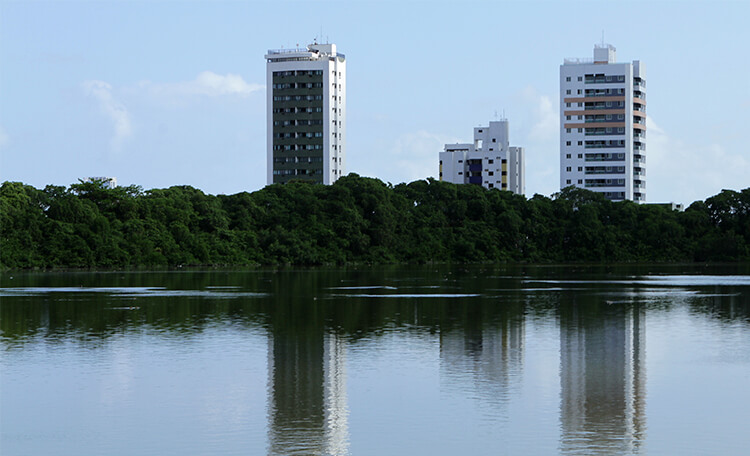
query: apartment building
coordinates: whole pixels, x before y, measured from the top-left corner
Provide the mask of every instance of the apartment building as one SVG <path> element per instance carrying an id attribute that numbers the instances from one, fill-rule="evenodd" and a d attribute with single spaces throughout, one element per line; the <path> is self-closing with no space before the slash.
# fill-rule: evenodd
<path id="1" fill-rule="evenodd" d="M 518 194 L 524 194 L 525 190 L 524 153 L 524 148 L 509 145 L 509 125 L 507 119 L 498 121 L 491 121 L 487 127 L 474 127 L 474 142 L 462 144 L 445 144 L 444 151 L 439 154 L 440 165 L 439 172 L 439 180 L 462 184 L 477 184 L 489 189 L 494 188 L 511 191 Z"/>
<path id="2" fill-rule="evenodd" d="M 560 68 L 560 187 L 575 186 L 602 193 L 611 201 L 630 200 L 638 202 L 646 202 L 646 116 L 645 65 L 639 61 L 616 63 L 616 49 L 609 44 L 595 45 L 593 59 L 565 59 Z"/>
<path id="3" fill-rule="evenodd" d="M 346 105 L 346 60 L 344 54 L 337 52 L 336 44 L 321 44 L 313 43 L 304 48 L 269 50 L 265 57 L 267 62 L 267 184 L 288 182 L 292 180 L 305 180 L 325 184 L 331 184 L 344 174 L 346 163 L 345 157 Z"/>

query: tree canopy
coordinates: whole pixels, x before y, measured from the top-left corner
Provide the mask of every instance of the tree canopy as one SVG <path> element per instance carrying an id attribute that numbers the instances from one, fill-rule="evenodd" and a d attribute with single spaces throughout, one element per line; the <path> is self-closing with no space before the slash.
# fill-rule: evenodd
<path id="1" fill-rule="evenodd" d="M 609 262 L 750 261 L 750 189 L 727 191 L 690 205 L 683 213 L 663 206 L 609 201 L 600 194 L 569 186 L 550 198 L 536 194 L 529 199 L 509 192 L 472 185 L 459 185 L 427 179 L 395 186 L 351 173 L 329 186 L 299 182 L 271 185 L 255 192 L 213 196 L 187 185 L 145 191 L 137 186 L 108 188 L 104 182 L 81 182 L 68 187 L 48 186 L 41 190 L 16 182 L 4 182 L 0 188 L 0 267 L 7 269 L 42 268 L 110 268 L 197 265 L 241 265 L 464 262 Z"/>

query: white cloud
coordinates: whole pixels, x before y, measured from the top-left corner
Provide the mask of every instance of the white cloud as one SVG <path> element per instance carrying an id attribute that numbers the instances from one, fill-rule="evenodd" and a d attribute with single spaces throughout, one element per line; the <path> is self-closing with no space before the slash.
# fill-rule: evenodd
<path id="1" fill-rule="evenodd" d="M 673 138 L 648 115 L 647 120 L 647 147 L 646 151 L 647 187 L 647 200 L 651 202 L 662 202 L 671 201 L 689 204 L 697 200 L 703 200 L 718 193 L 723 189 L 739 190 L 748 187 L 747 177 L 750 173 L 750 159 L 739 154 L 727 152 L 721 144 L 702 144 Z"/>
<path id="2" fill-rule="evenodd" d="M 439 154 L 444 148 L 445 144 L 461 142 L 461 140 L 421 130 L 416 132 L 402 135 L 397 138 L 391 150 L 392 159 L 388 174 L 392 175 L 384 180 L 395 182 L 409 182 L 430 177 L 438 178 L 439 162 Z"/>
<path id="3" fill-rule="evenodd" d="M 509 119 L 511 127 L 511 145 L 525 147 L 526 196 L 529 197 L 536 193 L 544 195 L 550 195 L 559 190 L 559 112 L 553 97 L 539 93 L 534 87 L 528 86 L 514 97 L 518 112 L 513 118 Z"/>
<path id="4" fill-rule="evenodd" d="M 94 80 L 90 80 L 83 83 L 83 88 L 87 94 L 97 99 L 100 107 L 106 116 L 108 116 L 113 123 L 114 129 L 114 135 L 111 141 L 111 146 L 113 150 L 118 151 L 121 149 L 123 141 L 132 135 L 132 128 L 130 116 L 126 107 L 112 96 L 112 86 L 106 82 Z"/>
<path id="5" fill-rule="evenodd" d="M 221 75 L 210 71 L 202 71 L 194 80 L 181 82 L 156 84 L 149 81 L 145 81 L 140 84 L 140 87 L 148 90 L 157 95 L 178 96 L 194 95 L 205 96 L 226 96 L 224 95 L 245 97 L 257 91 L 262 90 L 265 86 L 258 84 L 248 83 L 239 75 L 229 73 L 225 75 Z"/>
<path id="6" fill-rule="evenodd" d="M 524 91 L 525 98 L 532 102 L 534 122 L 528 134 L 537 141 L 557 140 L 559 133 L 559 112 L 549 96 L 539 94 L 531 87 L 527 87 Z"/>
<path id="7" fill-rule="evenodd" d="M 353 172 L 364 176 L 375 177 L 385 182 L 398 183 L 420 180 L 430 177 L 438 178 L 439 160 L 439 154 L 447 143 L 455 143 L 461 141 L 455 138 L 422 130 L 399 135 L 393 140 L 376 141 L 372 143 L 359 146 L 350 142 L 348 158 L 347 172 Z M 365 150 L 366 147 L 369 153 L 353 153 L 352 150 Z"/>
<path id="8" fill-rule="evenodd" d="M 10 139 L 7 133 L 4 128 L 0 125 L 0 149 L 2 149 L 6 147 L 9 143 Z"/>

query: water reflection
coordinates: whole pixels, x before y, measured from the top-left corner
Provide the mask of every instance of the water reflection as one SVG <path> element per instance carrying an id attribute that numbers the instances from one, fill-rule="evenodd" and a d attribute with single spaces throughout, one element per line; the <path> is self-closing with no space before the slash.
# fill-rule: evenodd
<path id="1" fill-rule="evenodd" d="M 561 445 L 562 452 L 569 454 L 629 454 L 638 453 L 645 437 L 646 424 L 645 419 L 645 330 L 644 312 L 638 304 L 613 306 L 605 302 L 577 302 L 562 308 L 560 313 Z"/>
<path id="2" fill-rule="evenodd" d="M 97 366 L 110 353 L 115 361 L 112 375 L 87 373 L 90 384 L 107 384 L 111 376 L 158 371 L 152 363 L 180 351 L 184 356 L 175 366 L 201 372 L 210 356 L 228 372 L 255 371 L 255 383 L 237 380 L 258 393 L 257 403 L 218 386 L 212 414 L 227 415 L 228 403 L 243 403 L 254 420 L 231 435 L 194 432 L 196 440 L 234 441 L 236 448 L 262 447 L 270 454 L 348 454 L 362 447 L 377 452 L 382 429 L 392 442 L 414 442 L 432 432 L 446 432 L 445 438 L 423 443 L 425 453 L 456 454 L 455 448 L 495 450 L 508 453 L 627 454 L 645 453 L 646 423 L 645 316 L 648 312 L 650 353 L 649 448 L 652 453 L 666 426 L 687 428 L 685 417 L 669 415 L 675 405 L 687 402 L 675 392 L 672 403 L 661 398 L 676 382 L 656 382 L 667 370 L 679 378 L 687 364 L 710 365 L 720 380 L 747 377 L 750 298 L 747 278 L 704 273 L 692 283 L 684 274 L 656 275 L 657 271 L 528 267 L 524 272 L 431 266 L 427 268 L 230 272 L 45 274 L 0 278 L 0 371 L 5 381 L 0 412 L 7 426 L 20 411 L 85 429 L 83 416 L 102 412 L 94 405 L 71 414 L 68 407 L 10 407 L 7 398 L 31 396 L 19 371 L 44 372 L 51 356 L 69 364 L 79 384 L 80 365 Z M 150 410 L 165 378 L 186 395 L 159 405 L 164 414 L 200 424 L 207 418 L 181 398 L 200 393 L 201 383 L 180 382 L 183 370 L 173 370 L 161 378 L 138 378 L 138 386 L 133 409 Z M 728 436 L 735 423 L 747 422 L 747 395 L 741 385 L 724 394 L 741 410 L 727 413 L 723 395 L 713 394 L 713 377 L 695 389 L 719 410 L 710 415 L 713 435 Z M 703 330 L 703 339 L 667 367 L 666 346 L 681 330 L 685 341 Z M 376 389 L 393 378 L 425 393 L 402 400 L 392 389 L 397 382 Z M 86 405 L 91 390 L 65 390 L 65 394 Z M 119 421 L 139 423 L 143 417 L 118 407 Z M 97 436 L 104 443 L 121 433 L 115 425 L 113 433 Z M 385 359 L 376 369 L 362 371 L 378 358 Z M 211 380 L 224 380 L 220 368 Z M 403 368 L 419 362 L 415 373 Z M 408 353 L 410 340 L 420 349 Z M 70 446 L 56 453 L 75 453 Z M 16 425 L 17 433 L 33 429 Z M 148 349 L 123 351 L 135 345 Z M 684 317 L 672 326 L 673 315 Z M 116 391 L 129 391 L 125 382 Z"/>
<path id="3" fill-rule="evenodd" d="M 282 302 L 274 309 L 272 328 L 269 338 L 268 359 L 269 385 L 268 395 L 269 425 L 269 454 L 277 455 L 312 454 L 341 455 L 348 454 L 348 411 L 346 389 L 346 348 L 344 339 L 336 333 L 326 331 L 322 309 L 313 302 L 307 303 L 314 310 L 302 311 L 300 303 Z"/>
<path id="4" fill-rule="evenodd" d="M 523 313 L 511 314 L 507 311 L 501 318 L 491 324 L 481 318 L 467 318 L 461 328 L 443 330 L 440 334 L 440 360 L 447 384 L 459 391 L 465 391 L 469 385 L 473 385 L 474 396 L 491 403 L 505 402 L 509 399 L 511 389 L 520 383 L 520 378 L 523 370 L 525 321 Z"/>

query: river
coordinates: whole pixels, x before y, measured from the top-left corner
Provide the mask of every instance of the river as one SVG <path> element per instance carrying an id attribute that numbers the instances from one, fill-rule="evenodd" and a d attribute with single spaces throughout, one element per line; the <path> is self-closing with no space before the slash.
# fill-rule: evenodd
<path id="1" fill-rule="evenodd" d="M 0 455 L 135 455 L 276 454 L 361 455 L 620 454 L 745 455 L 750 442 L 750 266 L 418 266 L 146 272 L 7 272 L 0 275 Z"/>

